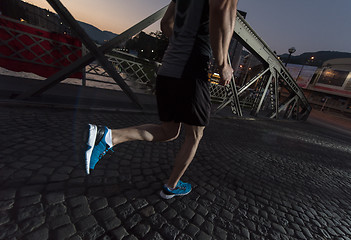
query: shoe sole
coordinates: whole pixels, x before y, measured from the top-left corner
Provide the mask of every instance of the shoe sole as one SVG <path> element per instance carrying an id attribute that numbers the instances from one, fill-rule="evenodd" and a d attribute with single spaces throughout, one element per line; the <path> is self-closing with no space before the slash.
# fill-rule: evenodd
<path id="1" fill-rule="evenodd" d="M 89 134 L 87 142 L 87 149 L 85 153 L 85 163 L 86 173 L 89 174 L 90 174 L 90 164 L 92 152 L 94 147 L 97 134 L 97 126 L 95 125 L 89 124 L 89 131 L 88 129 Z"/>
<path id="2" fill-rule="evenodd" d="M 165 194 L 163 191 L 163 190 L 160 191 L 160 195 L 163 199 L 167 199 L 167 200 L 172 198 L 176 196 L 184 196 L 190 193 L 191 191 L 191 189 L 188 193 L 184 194 L 171 194 L 173 195 Z"/>

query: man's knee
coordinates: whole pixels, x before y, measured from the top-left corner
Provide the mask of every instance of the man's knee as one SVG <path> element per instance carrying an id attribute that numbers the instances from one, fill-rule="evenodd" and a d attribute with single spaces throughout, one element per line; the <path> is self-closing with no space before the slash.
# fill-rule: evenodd
<path id="1" fill-rule="evenodd" d="M 204 130 L 205 127 L 199 126 L 188 126 L 186 130 L 186 137 L 189 139 L 194 140 L 192 141 L 198 142 L 202 139 Z"/>
<path id="2" fill-rule="evenodd" d="M 171 141 L 177 139 L 179 135 L 179 130 L 177 129 L 172 129 L 168 131 L 168 136 L 167 134 L 169 141 Z"/>
<path id="3" fill-rule="evenodd" d="M 167 139 L 167 141 L 171 141 L 176 139 L 179 135 L 180 129 L 180 123 L 166 123 L 168 124 L 163 124 L 163 130 L 165 135 Z"/>

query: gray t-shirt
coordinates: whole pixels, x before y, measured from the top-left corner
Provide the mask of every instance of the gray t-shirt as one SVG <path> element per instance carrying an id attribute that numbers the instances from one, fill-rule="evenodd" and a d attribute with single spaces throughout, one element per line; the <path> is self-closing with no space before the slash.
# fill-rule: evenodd
<path id="1" fill-rule="evenodd" d="M 176 3 L 176 12 L 173 32 L 169 44 L 162 61 L 162 65 L 157 73 L 160 75 L 177 78 L 181 77 L 184 71 L 185 67 L 189 62 L 190 57 L 205 57 L 211 57 L 211 51 L 209 35 L 209 5 L 208 0 L 171 0 Z"/>

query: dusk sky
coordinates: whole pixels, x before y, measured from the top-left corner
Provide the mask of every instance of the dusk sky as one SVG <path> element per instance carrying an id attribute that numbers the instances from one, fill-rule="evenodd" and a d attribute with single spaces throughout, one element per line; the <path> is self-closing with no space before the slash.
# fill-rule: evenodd
<path id="1" fill-rule="evenodd" d="M 286 53 L 290 47 L 295 47 L 297 50 L 294 55 L 298 55 L 304 52 L 327 51 L 336 51 L 351 52 L 351 0 L 296 0 L 292 1 L 284 0 L 239 0 L 238 9 L 247 12 L 247 21 L 266 43 L 279 54 Z M 100 29 L 120 33 L 169 3 L 169 0 L 97 0 L 61 0 L 76 19 L 94 25 Z M 44 0 L 27 0 L 25 1 L 43 8 L 52 10 L 48 3 Z M 159 30 L 159 23 L 157 23 L 144 31 L 148 32 Z"/>

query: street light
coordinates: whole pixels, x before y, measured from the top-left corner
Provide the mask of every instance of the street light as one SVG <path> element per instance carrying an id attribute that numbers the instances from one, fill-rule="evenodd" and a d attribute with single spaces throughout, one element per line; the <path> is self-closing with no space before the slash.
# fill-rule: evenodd
<path id="1" fill-rule="evenodd" d="M 287 60 L 285 64 L 286 67 L 290 59 L 292 53 L 296 52 L 296 51 L 295 47 L 292 47 L 288 49 L 289 53 L 289 55 Z"/>
<path id="2" fill-rule="evenodd" d="M 312 64 L 314 62 L 315 58 L 314 56 L 311 56 L 309 60 L 308 59 L 308 63 Z"/>

